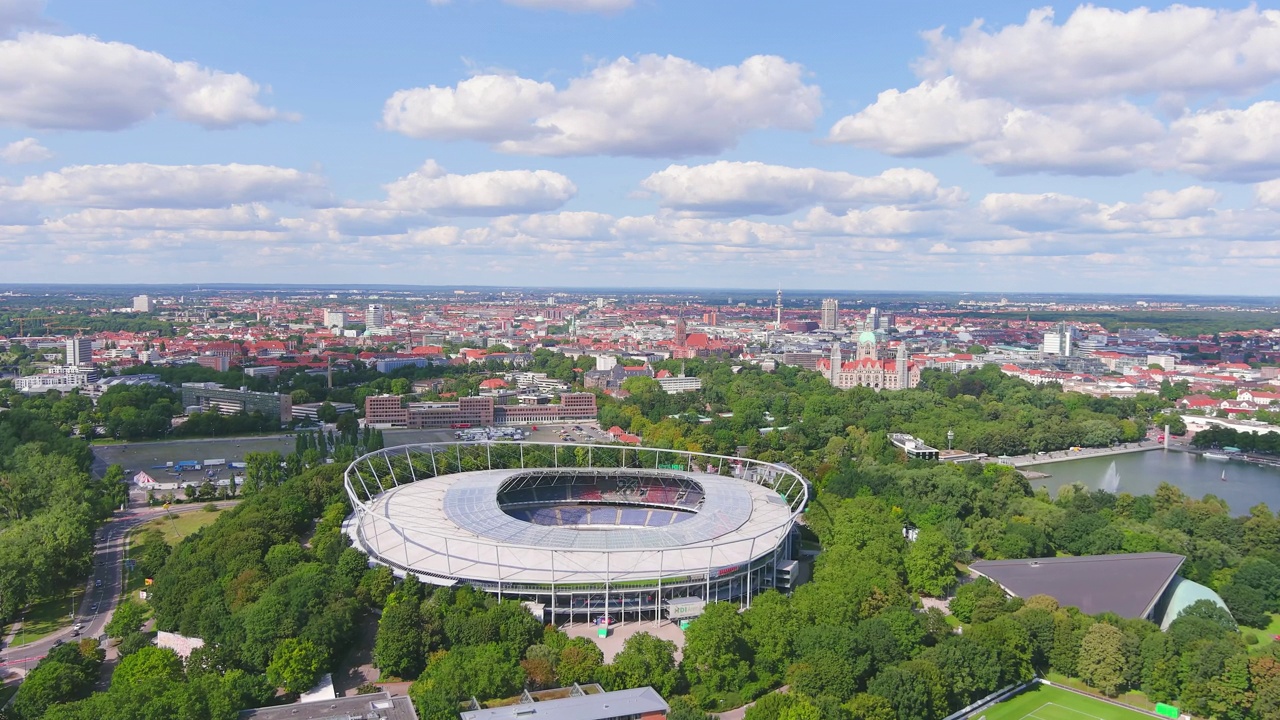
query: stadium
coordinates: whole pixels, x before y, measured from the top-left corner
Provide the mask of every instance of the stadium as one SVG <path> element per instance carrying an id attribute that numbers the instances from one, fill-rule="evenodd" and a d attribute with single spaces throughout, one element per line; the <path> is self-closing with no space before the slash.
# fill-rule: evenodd
<path id="1" fill-rule="evenodd" d="M 808 501 L 808 483 L 791 467 L 741 458 L 682 451 L 602 445 L 525 442 L 458 442 L 394 446 L 358 457 L 345 471 L 344 486 L 354 510 L 344 525 L 355 546 L 402 577 L 411 573 L 427 583 L 444 586 L 466 584 L 503 597 L 526 601 L 548 621 L 594 620 L 601 617 L 680 620 L 698 615 L 706 601 L 736 601 L 747 606 L 754 595 L 772 587 L 788 592 L 799 579 L 797 519 Z"/>

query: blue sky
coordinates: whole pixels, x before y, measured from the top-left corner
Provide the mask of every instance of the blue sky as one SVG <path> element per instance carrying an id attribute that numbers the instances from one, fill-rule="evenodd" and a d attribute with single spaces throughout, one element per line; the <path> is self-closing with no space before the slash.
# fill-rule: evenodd
<path id="1" fill-rule="evenodd" d="M 649 0 L 466 0 L 383 3 L 283 2 L 172 3 L 0 0 L 0 246 L 7 280 L 132 283 L 190 281 L 772 287 L 815 289 L 1178 292 L 1275 294 L 1280 257 L 1280 111 L 1280 13 L 1266 5 L 1171 6 L 987 3 L 980 15 L 958 3 L 712 2 Z"/>

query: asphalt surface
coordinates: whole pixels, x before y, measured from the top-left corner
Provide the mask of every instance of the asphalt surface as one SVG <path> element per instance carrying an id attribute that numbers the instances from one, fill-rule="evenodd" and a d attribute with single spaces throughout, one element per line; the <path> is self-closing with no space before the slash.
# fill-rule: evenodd
<path id="1" fill-rule="evenodd" d="M 57 644 L 101 635 L 119 601 L 123 588 L 123 564 L 125 539 L 130 529 L 167 513 L 180 514 L 203 511 L 203 503 L 173 507 L 167 511 L 160 507 L 141 507 L 117 513 L 98 530 L 92 576 L 88 579 L 76 616 L 76 622 L 83 625 L 78 636 L 74 636 L 72 627 L 65 628 L 35 641 L 21 645 L 22 634 L 19 629 L 13 644 L 0 649 L 0 670 L 19 668 L 30 669 Z M 236 501 L 216 503 L 220 507 L 232 507 Z"/>

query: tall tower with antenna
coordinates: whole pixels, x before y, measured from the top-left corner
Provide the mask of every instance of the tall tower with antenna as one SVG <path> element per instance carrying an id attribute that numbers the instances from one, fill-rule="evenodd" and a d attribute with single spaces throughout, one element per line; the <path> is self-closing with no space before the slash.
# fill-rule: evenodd
<path id="1" fill-rule="evenodd" d="M 780 330 L 782 326 L 782 316 L 783 302 L 781 289 L 777 289 L 776 312 L 776 329 Z"/>

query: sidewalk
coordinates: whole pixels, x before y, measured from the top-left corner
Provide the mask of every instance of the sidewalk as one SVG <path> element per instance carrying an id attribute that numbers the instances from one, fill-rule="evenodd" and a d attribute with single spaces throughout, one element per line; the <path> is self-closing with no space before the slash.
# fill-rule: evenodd
<path id="1" fill-rule="evenodd" d="M 1020 468 L 1032 465 L 1038 465 L 1076 460 L 1084 458 L 1109 456 L 1163 449 L 1163 444 L 1152 441 L 1143 441 L 1136 443 L 1128 443 L 1113 447 L 1103 448 L 1082 448 L 1078 451 L 1067 450 L 1050 452 L 1043 455 L 1029 455 L 995 458 L 987 461 Z M 1182 447 L 1171 444 L 1170 450 L 1183 450 Z"/>

